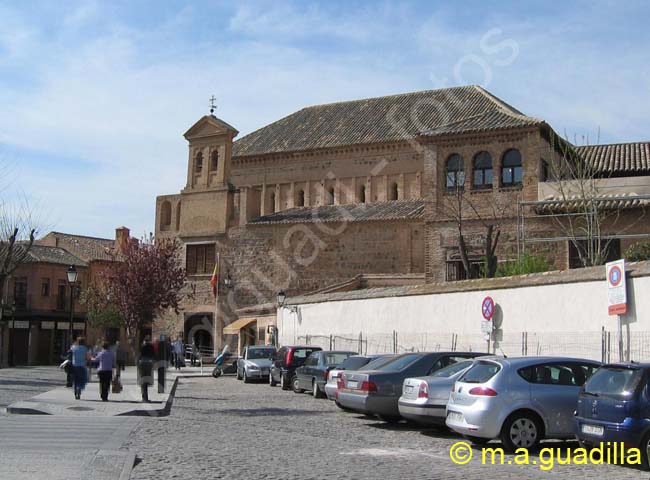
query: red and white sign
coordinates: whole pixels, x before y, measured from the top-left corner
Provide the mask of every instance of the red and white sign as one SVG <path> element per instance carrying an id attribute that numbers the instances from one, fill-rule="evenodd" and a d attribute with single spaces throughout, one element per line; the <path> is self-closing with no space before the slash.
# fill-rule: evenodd
<path id="1" fill-rule="evenodd" d="M 482 314 L 485 320 L 491 320 L 494 314 L 495 306 L 494 300 L 489 296 L 484 298 L 482 305 Z"/>
<path id="2" fill-rule="evenodd" d="M 626 279 L 625 276 L 625 261 L 623 259 L 607 263 L 606 270 L 608 290 L 608 311 L 609 315 L 624 315 L 627 311 Z"/>

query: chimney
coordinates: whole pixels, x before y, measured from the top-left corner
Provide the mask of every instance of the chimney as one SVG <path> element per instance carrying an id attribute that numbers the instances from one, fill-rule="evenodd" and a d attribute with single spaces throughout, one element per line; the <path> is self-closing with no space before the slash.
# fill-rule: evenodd
<path id="1" fill-rule="evenodd" d="M 123 254 L 126 249 L 130 236 L 130 231 L 127 227 L 123 226 L 116 228 L 115 233 L 115 250 Z"/>

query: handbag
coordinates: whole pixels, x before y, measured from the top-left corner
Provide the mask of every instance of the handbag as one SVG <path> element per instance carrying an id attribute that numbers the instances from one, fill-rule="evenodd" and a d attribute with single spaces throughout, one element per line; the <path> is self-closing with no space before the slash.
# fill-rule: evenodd
<path id="1" fill-rule="evenodd" d="M 123 387 L 119 378 L 114 378 L 112 381 L 112 393 L 116 394 L 121 392 L 123 388 Z"/>
<path id="2" fill-rule="evenodd" d="M 69 359 L 67 359 L 61 363 L 59 367 L 60 369 L 64 369 L 65 370 L 67 366 L 71 363 Z"/>

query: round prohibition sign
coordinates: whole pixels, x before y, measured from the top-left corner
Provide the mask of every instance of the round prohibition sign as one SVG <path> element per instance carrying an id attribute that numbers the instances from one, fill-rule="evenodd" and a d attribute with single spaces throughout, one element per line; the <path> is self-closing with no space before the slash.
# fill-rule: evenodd
<path id="1" fill-rule="evenodd" d="M 494 314 L 495 306 L 494 299 L 493 301 L 492 297 L 488 296 L 489 297 L 485 297 L 482 303 L 482 313 L 483 317 L 487 320 L 491 320 Z"/>
<path id="2" fill-rule="evenodd" d="M 622 277 L 622 272 L 619 266 L 615 265 L 610 269 L 609 276 L 609 283 L 613 286 L 617 286 L 621 283 Z"/>

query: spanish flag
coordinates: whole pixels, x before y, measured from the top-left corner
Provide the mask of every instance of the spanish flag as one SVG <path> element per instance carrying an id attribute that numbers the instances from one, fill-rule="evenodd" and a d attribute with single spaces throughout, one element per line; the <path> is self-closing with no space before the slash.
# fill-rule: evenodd
<path id="1" fill-rule="evenodd" d="M 218 293 L 218 268 L 219 262 L 217 257 L 217 261 L 215 265 L 213 273 L 211 278 L 210 283 L 214 297 L 216 298 Z"/>

